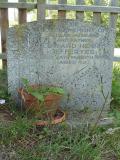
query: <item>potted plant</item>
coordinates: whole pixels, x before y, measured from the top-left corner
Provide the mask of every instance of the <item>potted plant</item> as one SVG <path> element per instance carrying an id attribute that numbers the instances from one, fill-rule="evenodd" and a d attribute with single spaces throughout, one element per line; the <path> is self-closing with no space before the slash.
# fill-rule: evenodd
<path id="1" fill-rule="evenodd" d="M 19 89 L 18 88 L 18 93 L 19 93 L 22 99 L 27 110 L 28 111 L 32 111 L 36 116 L 44 119 L 49 118 L 52 122 L 54 125 L 57 121 L 59 124 L 59 120 L 57 119 L 56 119 L 55 115 L 58 116 L 57 113 L 59 111 L 60 111 L 59 107 L 59 103 L 61 99 L 64 94 L 64 92 L 63 88 L 55 86 L 35 85 L 30 85 L 28 80 L 24 78 L 22 78 L 22 80 L 24 87 Z M 56 122 L 54 121 L 55 119 L 56 121 Z M 47 123 L 46 121 L 45 124 Z"/>

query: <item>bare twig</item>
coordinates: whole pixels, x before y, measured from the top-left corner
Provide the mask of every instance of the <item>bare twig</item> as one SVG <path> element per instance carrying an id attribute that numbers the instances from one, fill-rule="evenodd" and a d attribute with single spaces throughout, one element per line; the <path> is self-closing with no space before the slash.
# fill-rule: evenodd
<path id="1" fill-rule="evenodd" d="M 93 125 L 92 132 L 93 132 L 97 125 L 99 121 L 104 109 L 106 105 L 107 100 L 109 95 L 109 91 L 108 94 L 105 96 L 103 88 L 103 78 L 102 80 L 103 77 L 101 75 L 101 85 L 102 83 L 101 88 L 101 92 L 104 99 L 105 100 L 100 112 L 99 116 L 98 114 L 97 122 L 96 120 L 94 127 Z"/>

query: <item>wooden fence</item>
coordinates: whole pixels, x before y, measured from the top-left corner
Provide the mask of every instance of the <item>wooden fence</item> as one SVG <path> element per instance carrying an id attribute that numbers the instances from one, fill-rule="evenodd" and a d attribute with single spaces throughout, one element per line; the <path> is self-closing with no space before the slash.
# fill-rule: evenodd
<path id="1" fill-rule="evenodd" d="M 9 26 L 8 13 L 8 8 L 18 8 L 19 14 L 19 24 L 21 24 L 27 22 L 27 10 L 30 9 L 37 9 L 37 18 L 38 20 L 43 19 L 45 19 L 46 15 L 45 16 L 46 10 L 58 10 L 58 19 L 66 19 L 66 11 L 75 11 L 76 13 L 76 19 L 82 20 L 83 22 L 84 18 L 84 12 L 89 11 L 93 12 L 93 23 L 97 24 L 101 24 L 101 13 L 109 13 L 109 26 L 115 29 L 116 29 L 116 27 L 117 15 L 120 14 L 120 7 L 118 7 L 118 0 L 111 0 L 109 6 L 105 6 L 101 5 L 101 0 L 94 0 L 94 4 L 92 5 L 85 5 L 85 0 L 76 0 L 76 5 L 71 5 L 67 4 L 67 0 L 58 0 L 58 4 L 46 4 L 45 0 L 38 0 L 38 2 L 36 3 L 26 3 L 25 0 L 19 0 L 19 3 L 8 3 L 7 0 L 3 0 L 5 1 L 2 3 L 0 3 L 0 10 L 1 16 L 0 20 L 1 30 L 1 36 L 2 54 L 0 55 L 0 59 L 2 59 L 3 63 L 3 67 L 5 67 L 7 63 L 6 56 L 6 43 L 7 31 Z M 114 57 L 113 61 L 120 61 L 120 58 L 118 58 Z"/>

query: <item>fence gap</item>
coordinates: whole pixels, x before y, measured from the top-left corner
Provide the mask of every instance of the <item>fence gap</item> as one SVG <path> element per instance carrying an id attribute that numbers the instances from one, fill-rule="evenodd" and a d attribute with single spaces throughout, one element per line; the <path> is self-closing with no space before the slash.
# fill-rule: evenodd
<path id="1" fill-rule="evenodd" d="M 93 23 L 99 25 L 97 24 L 101 24 L 101 13 L 99 12 L 93 12 Z M 100 5 L 101 4 L 101 0 L 94 0 L 94 5 Z"/>
<path id="2" fill-rule="evenodd" d="M 19 13 L 19 24 L 22 24 L 27 22 L 27 9 L 18 9 Z M 26 0 L 19 0 L 19 2 L 26 2 Z"/>
<path id="3" fill-rule="evenodd" d="M 66 11 L 59 10 L 58 13 L 58 19 L 66 19 Z M 61 4 L 67 4 L 67 0 L 58 0 L 58 3 Z"/>
<path id="4" fill-rule="evenodd" d="M 84 12 L 82 11 L 76 11 L 76 19 L 80 19 L 78 20 L 83 21 L 84 19 Z M 84 0 L 76 0 L 76 5 L 84 5 L 85 4 Z"/>
<path id="5" fill-rule="evenodd" d="M 37 0 L 37 20 L 44 19 L 45 19 L 46 13 L 45 7 L 46 1 L 44 0 Z"/>
<path id="6" fill-rule="evenodd" d="M 117 18 L 118 14 L 114 13 L 110 13 L 110 19 L 109 23 L 110 27 L 114 28 L 115 30 L 116 26 Z M 118 0 L 111 0 L 111 4 L 109 5 L 114 6 L 118 6 Z"/>

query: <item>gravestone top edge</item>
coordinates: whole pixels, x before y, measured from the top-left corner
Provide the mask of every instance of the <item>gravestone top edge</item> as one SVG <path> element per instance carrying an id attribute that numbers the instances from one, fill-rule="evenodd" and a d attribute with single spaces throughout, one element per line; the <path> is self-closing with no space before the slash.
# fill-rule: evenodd
<path id="1" fill-rule="evenodd" d="M 9 33 L 15 30 L 15 29 L 19 29 L 23 27 L 26 27 L 31 25 L 40 24 L 41 25 L 47 23 L 45 24 L 50 23 L 54 23 L 52 24 L 58 23 L 62 23 L 60 22 L 66 23 L 66 24 L 70 22 L 82 24 L 80 25 L 86 25 L 88 27 L 97 27 L 101 28 L 105 30 L 109 30 L 110 31 L 115 32 L 115 29 L 110 27 L 110 26 L 105 25 L 101 24 L 98 24 L 98 25 L 91 22 L 83 21 L 77 20 L 79 19 L 74 20 L 70 19 L 48 19 L 42 20 L 42 19 L 39 21 L 28 22 L 26 23 L 17 25 L 12 27 L 8 29 L 8 35 L 9 37 Z"/>

